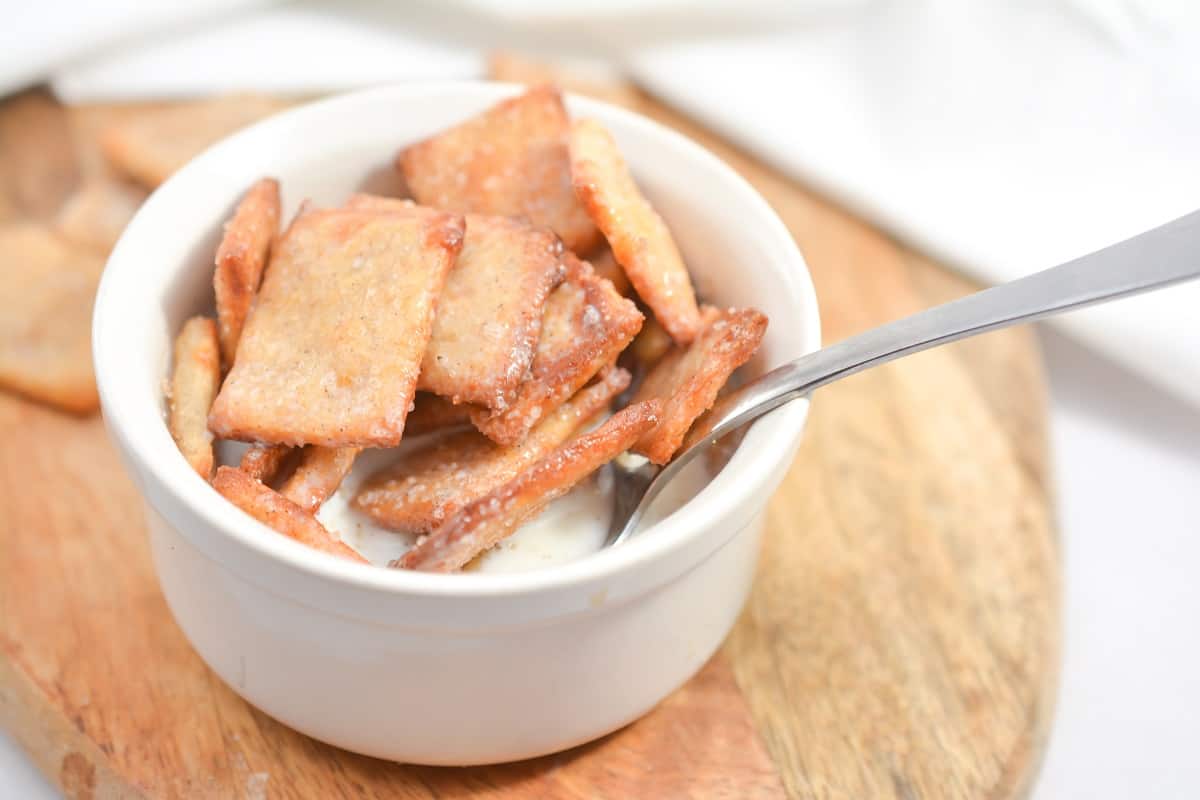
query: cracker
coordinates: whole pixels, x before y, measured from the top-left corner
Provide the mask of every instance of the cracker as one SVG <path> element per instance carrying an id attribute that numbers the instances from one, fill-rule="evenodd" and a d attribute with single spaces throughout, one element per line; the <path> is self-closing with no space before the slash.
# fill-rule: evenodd
<path id="1" fill-rule="evenodd" d="M 493 441 L 507 445 L 518 443 L 540 419 L 566 400 L 604 367 L 610 365 L 641 328 L 643 317 L 631 301 L 619 296 L 610 283 L 597 277 L 590 265 L 566 253 L 567 278 L 547 299 L 541 335 L 531 369 L 530 378 L 521 385 L 517 398 L 505 410 L 497 412 L 473 407 L 471 413 L 472 423 Z"/>
<path id="2" fill-rule="evenodd" d="M 272 178 L 262 178 L 253 185 L 241 200 L 232 219 L 227 223 L 217 252 L 214 285 L 222 355 L 227 366 L 233 363 L 238 342 L 255 293 L 258 289 L 272 241 L 277 236 L 280 216 L 279 182 Z"/>
<path id="3" fill-rule="evenodd" d="M 263 445 L 257 444 L 249 447 L 243 455 L 238 468 L 251 477 L 263 482 L 270 482 L 278 475 L 288 457 L 294 451 L 291 447 L 284 445 Z"/>
<path id="4" fill-rule="evenodd" d="M 368 563 L 364 558 L 326 529 L 315 517 L 275 491 L 236 468 L 220 466 L 212 483 L 218 492 L 251 516 L 282 534 L 320 551 L 361 563 Z"/>
<path id="5" fill-rule="evenodd" d="M 628 385 L 630 376 L 622 370 L 612 370 L 599 382 L 584 389 L 548 416 L 518 445 L 507 447 L 497 445 L 473 430 L 449 436 L 402 455 L 398 461 L 369 478 L 352 501 L 354 507 L 386 527 L 405 532 L 424 533 L 432 530 L 466 504 L 501 485 L 538 461 L 607 407 L 612 398 Z"/>
<path id="6" fill-rule="evenodd" d="M 550 85 L 533 88 L 521 96 L 506 100 L 477 116 L 399 152 L 396 161 L 412 194 L 421 204 L 457 212 L 524 217 L 557 233 L 569 249 L 586 253 L 599 239 L 599 234 L 572 189 L 566 142 L 569 121 L 558 89 Z"/>
<path id="7" fill-rule="evenodd" d="M 207 427 L 207 416 L 220 384 L 220 356 L 216 325 L 214 320 L 198 315 L 186 321 L 174 343 L 174 364 L 169 393 L 168 427 L 181 453 L 194 470 L 206 481 L 212 477 L 214 463 L 213 438 Z"/>
<path id="8" fill-rule="evenodd" d="M 238 355 L 209 416 L 210 429 L 222 438 L 293 445 L 317 444 L 329 447 L 391 447 L 399 443 L 414 392 L 420 361 L 429 340 L 436 300 L 462 241 L 463 219 L 447 214 L 417 216 L 350 210 L 312 211 L 295 220 L 277 246 L 238 345 Z"/>
<path id="9" fill-rule="evenodd" d="M 66 202 L 56 218 L 55 227 L 59 234 L 75 243 L 92 248 L 105 255 L 114 247 L 122 232 L 147 196 L 145 189 L 114 178 L 101 176 L 87 179 Z"/>
<path id="10" fill-rule="evenodd" d="M 67 243 L 48 229 L 33 223 L 0 223 L 0 254 L 4 258 L 3 278 L 0 282 L 0 385 L 75 413 L 91 412 L 98 406 L 98 397 L 92 370 L 90 336 L 92 305 L 103 262 L 96 252 Z"/>
<path id="11" fill-rule="evenodd" d="M 295 470 L 282 485 L 279 491 L 281 495 L 295 503 L 304 510 L 315 514 L 321 506 L 337 489 L 349 471 L 362 448 L 331 448 L 311 445 L 304 447 Z"/>
<path id="12" fill-rule="evenodd" d="M 284 101 L 253 95 L 230 96 L 155 108 L 117 120 L 102 132 L 101 143 L 104 154 L 116 168 L 148 188 L 156 188 L 174 172 L 217 141 L 246 126 L 287 107 Z"/>
<path id="13" fill-rule="evenodd" d="M 454 403 L 473 403 L 500 410 L 515 398 L 519 385 L 527 376 L 541 331 L 543 311 L 547 295 L 563 278 L 561 241 L 547 229 L 534 228 L 517 219 L 467 213 L 464 243 L 438 300 L 432 335 L 423 360 L 417 388 L 449 398 Z M 348 207 L 393 208 L 400 213 L 416 213 L 423 208 L 402 200 L 356 195 L 349 200 Z"/>
<path id="14" fill-rule="evenodd" d="M 618 293 L 626 297 L 632 297 L 633 289 L 628 277 L 622 268 L 617 262 L 610 247 L 605 246 L 593 253 L 586 259 L 592 266 L 598 276 L 610 281 Z"/>
<path id="15" fill-rule="evenodd" d="M 415 396 L 413 406 L 407 417 L 404 432 L 406 437 L 421 435 L 429 432 L 468 425 L 470 421 L 470 408 L 465 405 L 455 405 L 446 399 L 430 393 L 418 391 Z"/>
<path id="16" fill-rule="evenodd" d="M 563 495 L 589 475 L 628 449 L 636 440 L 659 421 L 660 401 L 651 400 L 632 405 L 618 412 L 594 431 L 580 435 L 568 443 L 559 447 L 530 468 L 506 483 L 460 509 L 455 515 L 392 565 L 415 570 L 447 572 L 459 569 L 475 557 L 515 531 L 519 525 L 536 515 L 551 501 Z"/>
<path id="17" fill-rule="evenodd" d="M 606 238 L 618 263 L 622 266 L 638 295 L 652 311 L 677 343 L 687 343 L 695 337 L 700 325 L 699 313 L 691 281 L 676 245 L 665 223 L 641 194 L 609 132 L 596 121 L 584 119 L 572 123 L 569 138 L 572 178 L 578 197 Z"/>
<path id="18" fill-rule="evenodd" d="M 654 317 L 650 317 L 644 323 L 641 330 L 625 352 L 629 357 L 633 359 L 640 374 L 644 374 L 653 368 L 672 348 L 672 341 L 670 336 Z"/>
<path id="19" fill-rule="evenodd" d="M 692 423 L 713 405 L 721 388 L 736 368 L 747 362 L 758 348 L 767 327 L 767 317 L 755 309 L 735 309 L 719 310 L 706 308 L 704 312 L 705 324 L 697 338 L 687 347 L 676 347 L 664 356 L 646 378 L 635 394 L 633 403 L 656 398 L 663 402 L 661 422 L 638 441 L 635 450 L 657 464 L 665 464 L 679 447 Z"/>

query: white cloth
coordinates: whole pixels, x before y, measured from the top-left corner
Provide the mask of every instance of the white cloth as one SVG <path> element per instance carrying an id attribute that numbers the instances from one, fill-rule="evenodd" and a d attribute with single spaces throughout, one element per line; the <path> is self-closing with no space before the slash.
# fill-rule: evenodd
<path id="1" fill-rule="evenodd" d="M 228 18 L 216 12 L 238 0 L 206 0 L 204 22 L 136 44 L 127 35 L 108 51 L 54 68 L 52 86 L 67 101 L 120 100 L 256 89 L 304 94 L 403 79 L 478 75 L 488 46 L 552 39 L 562 48 L 614 54 L 643 85 L 780 167 L 810 182 L 891 232 L 989 284 L 1007 281 L 1120 240 L 1200 207 L 1200 15 L 1179 13 L 1166 19 L 1156 5 L 1127 6 L 1108 0 L 980 4 L 949 1 L 793 4 L 757 0 L 751 14 L 732 0 L 709 0 L 685 16 L 675 0 L 637 4 L 458 1 L 450 9 L 363 2 L 335 5 L 316 2 L 246 9 Z M 1058 318 L 1053 323 L 1169 390 L 1200 405 L 1200 327 L 1193 323 L 1193 309 L 1200 307 L 1200 283 Z"/>

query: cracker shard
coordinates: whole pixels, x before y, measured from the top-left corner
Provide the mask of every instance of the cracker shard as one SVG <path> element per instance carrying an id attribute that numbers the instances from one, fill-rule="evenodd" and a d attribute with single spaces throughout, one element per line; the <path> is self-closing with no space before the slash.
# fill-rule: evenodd
<path id="1" fill-rule="evenodd" d="M 405 438 L 449 428 L 467 426 L 470 422 L 469 407 L 465 405 L 455 405 L 446 399 L 430 393 L 418 391 L 415 396 L 413 408 L 408 415 L 405 426 Z"/>
<path id="2" fill-rule="evenodd" d="M 396 160 L 414 197 L 424 205 L 460 212 L 526 217 L 536 225 L 548 227 L 559 235 L 568 248 L 584 253 L 599 241 L 598 232 L 572 190 L 566 142 L 569 121 L 558 89 L 547 84 L 502 102 L 479 115 L 401 151 Z"/>
<path id="3" fill-rule="evenodd" d="M 220 383 L 220 359 L 216 324 L 209 318 L 199 316 L 186 320 L 174 344 L 174 367 L 170 385 L 168 427 L 179 449 L 191 467 L 206 481 L 211 478 L 214 464 L 213 438 L 207 427 L 207 417 Z"/>
<path id="4" fill-rule="evenodd" d="M 0 385 L 75 413 L 92 412 L 99 404 L 92 368 L 90 337 L 92 304 L 104 260 L 91 250 L 71 245 L 35 223 L 0 223 L 0 253 L 4 259 L 3 278 L 0 282 Z"/>
<path id="5" fill-rule="evenodd" d="M 256 444 L 247 449 L 240 460 L 239 469 L 251 477 L 263 482 L 270 482 L 278 475 L 286 459 L 293 452 L 291 447 L 284 445 L 266 445 Z"/>
<path id="6" fill-rule="evenodd" d="M 431 531 L 465 505 L 506 482 L 547 454 L 606 408 L 611 400 L 629 385 L 630 375 L 623 370 L 614 369 L 542 420 L 521 444 L 507 447 L 496 445 L 475 431 L 466 431 L 429 444 L 404 455 L 395 463 L 368 478 L 352 502 L 353 506 L 380 524 L 393 529 L 413 533 L 425 533 Z"/>
<path id="7" fill-rule="evenodd" d="M 472 423 L 491 440 L 508 445 L 519 443 L 539 420 L 565 401 L 603 368 L 611 364 L 642 327 L 643 316 L 631 301 L 621 297 L 608 281 L 596 276 L 591 266 L 569 253 L 564 253 L 567 279 L 552 292 L 546 302 L 541 334 L 531 368 L 530 378 L 520 386 L 516 399 L 502 412 L 476 408 L 471 411 Z"/>
<path id="8" fill-rule="evenodd" d="M 351 469 L 361 449 L 356 447 L 344 448 L 332 448 L 317 446 L 306 446 L 301 453 L 299 462 L 294 471 L 280 487 L 280 494 L 308 512 L 315 514 L 325 501 L 332 496 Z"/>
<path id="9" fill-rule="evenodd" d="M 655 428 L 641 437 L 634 449 L 656 464 L 665 464 L 679 447 L 693 422 L 713 405 L 720 390 L 734 370 L 750 359 L 760 344 L 768 323 L 767 317 L 755 309 L 717 309 L 709 307 L 704 309 L 704 324 L 697 338 L 687 347 L 676 347 L 666 354 L 651 371 L 636 393 L 633 402 L 657 399 L 662 402 L 661 420 Z"/>
<path id="10" fill-rule="evenodd" d="M 365 559 L 330 532 L 313 516 L 288 499 L 236 468 L 220 466 L 213 481 L 214 488 L 231 502 L 256 519 L 286 536 L 320 551 L 356 562 L 367 563 Z"/>
<path id="11" fill-rule="evenodd" d="M 217 251 L 214 287 L 222 355 L 227 366 L 233 363 L 238 342 L 255 293 L 258 289 L 272 241 L 278 234 L 280 215 L 279 182 L 272 178 L 262 178 L 251 187 L 239 204 L 233 217 L 226 225 L 223 237 Z"/>
<path id="12" fill-rule="evenodd" d="M 59 210 L 54 226 L 62 236 L 76 243 L 92 248 L 102 254 L 107 254 L 115 245 L 126 226 L 147 196 L 143 188 L 106 176 L 88 177 Z"/>
<path id="13" fill-rule="evenodd" d="M 700 328 L 700 316 L 691 281 L 676 244 L 665 223 L 640 192 L 610 134 L 597 121 L 585 119 L 572 123 L 569 139 L 572 179 L 578 197 L 606 238 L 618 263 L 622 266 L 637 293 L 676 342 L 687 343 L 694 338 Z"/>
<path id="14" fill-rule="evenodd" d="M 562 243 L 550 230 L 532 227 L 518 219 L 467 213 L 464 243 L 439 298 L 431 339 L 423 359 L 417 388 L 449 398 L 455 403 L 472 403 L 500 410 L 515 398 L 520 383 L 527 377 L 542 326 L 543 310 L 548 293 L 563 279 Z M 399 213 L 434 213 L 403 200 L 355 195 L 347 206 L 395 210 Z"/>
<path id="15" fill-rule="evenodd" d="M 283 101 L 256 95 L 232 95 L 147 110 L 121 119 L 104 130 L 101 136 L 101 147 L 106 157 L 116 168 L 145 186 L 153 190 L 174 172 L 216 141 L 287 106 Z"/>
<path id="16" fill-rule="evenodd" d="M 535 516 L 550 502 L 564 494 L 593 472 L 626 450 L 643 434 L 657 423 L 661 405 L 657 399 L 631 405 L 618 412 L 594 431 L 581 435 L 550 453 L 531 468 L 459 510 L 454 516 L 392 565 L 415 570 L 447 572 L 459 569 L 479 554 L 513 533 L 524 522 Z"/>
<path id="17" fill-rule="evenodd" d="M 398 445 L 412 400 L 422 357 L 430 337 L 437 298 L 463 238 L 463 218 L 447 214 L 411 215 L 353 210 L 312 211 L 296 219 L 278 245 L 239 342 L 237 357 L 209 415 L 209 428 L 221 438 L 294 445 L 315 444 L 331 447 L 388 447 Z"/>

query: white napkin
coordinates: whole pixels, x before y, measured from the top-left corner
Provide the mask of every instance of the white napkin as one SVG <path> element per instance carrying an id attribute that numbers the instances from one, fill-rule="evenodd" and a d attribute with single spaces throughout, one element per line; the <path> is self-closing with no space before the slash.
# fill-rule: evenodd
<path id="1" fill-rule="evenodd" d="M 894 233 L 986 282 L 1001 282 L 1070 259 L 1200 207 L 1200 29 L 1194 13 L 1167 20 L 1143 1 L 1136 16 L 1115 0 L 1076 0 L 1072 3 L 824 2 L 818 8 L 759 0 L 757 26 L 727 0 L 705 2 L 702 15 L 682 15 L 675 0 L 644 4 L 631 23 L 632 6 L 622 5 L 625 22 L 588 4 L 555 14 L 536 0 L 505 6 L 490 0 L 459 0 L 452 9 L 362 2 L 337 6 L 311 2 L 250 11 L 132 46 L 127 40 L 104 55 L 83 59 L 54 71 L 53 87 L 67 101 L 181 96 L 244 89 L 309 93 L 409 78 L 479 74 L 482 53 L 494 46 L 536 47 L 546 38 L 573 52 L 615 53 L 641 84 L 779 167 L 809 182 Z M 1200 286 L 1190 285 L 1059 318 L 1056 324 L 1157 384 L 1200 404 L 1200 329 L 1192 321 Z M 671 18 L 687 36 L 662 40 Z"/>

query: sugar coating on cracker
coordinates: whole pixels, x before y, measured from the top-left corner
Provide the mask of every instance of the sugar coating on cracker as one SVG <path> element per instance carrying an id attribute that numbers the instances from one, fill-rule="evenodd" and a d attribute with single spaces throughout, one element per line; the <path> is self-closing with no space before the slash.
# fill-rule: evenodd
<path id="1" fill-rule="evenodd" d="M 547 414 L 570 397 L 602 369 L 612 363 L 641 328 L 643 317 L 632 301 L 620 296 L 608 281 L 598 277 L 588 263 L 567 252 L 564 256 L 567 272 L 566 280 L 550 294 L 546 302 L 541 333 L 531 368 L 530 378 L 521 385 L 516 398 L 506 409 L 497 412 L 476 408 L 471 411 L 472 423 L 488 437 L 501 444 L 516 444 Z"/>
<path id="2" fill-rule="evenodd" d="M 279 242 L 239 342 L 237 357 L 209 416 L 210 429 L 222 438 L 293 445 L 317 444 L 329 447 L 395 446 L 400 441 L 415 390 L 420 363 L 429 340 L 438 296 L 463 239 L 463 218 L 447 214 L 420 216 L 352 210 L 311 211 L 295 220 Z"/>
<path id="3" fill-rule="evenodd" d="M 628 406 L 615 414 L 595 430 L 581 435 L 555 449 L 531 467 L 502 485 L 464 507 L 392 565 L 415 570 L 444 572 L 460 569 L 480 553 L 492 547 L 538 513 L 551 501 L 565 494 L 582 480 L 625 451 L 646 431 L 657 423 L 661 404 L 657 399 Z"/>
<path id="4" fill-rule="evenodd" d="M 629 385 L 630 375 L 622 370 L 612 370 L 596 383 L 585 388 L 542 420 L 519 445 L 499 446 L 476 431 L 466 431 L 445 437 L 404 454 L 395 462 L 366 480 L 353 500 L 354 507 L 385 527 L 411 533 L 428 533 L 463 506 L 503 483 L 534 463 L 607 408 L 611 400 Z"/>
<path id="5" fill-rule="evenodd" d="M 700 325 L 700 316 L 690 277 L 667 225 L 641 193 L 611 135 L 599 122 L 584 118 L 571 124 L 569 147 L 573 184 L 580 200 L 609 243 L 616 260 L 624 270 L 638 295 L 676 342 L 687 343 L 696 335 Z"/>
<path id="6" fill-rule="evenodd" d="M 365 559 L 328 530 L 310 513 L 239 469 L 227 466 L 220 466 L 213 480 L 213 487 L 228 500 L 259 521 L 280 533 L 317 550 L 359 563 L 367 563 Z"/>
<path id="7" fill-rule="evenodd" d="M 311 445 L 302 449 L 296 468 L 279 489 L 280 494 L 310 513 L 316 513 L 325 501 L 333 495 L 350 471 L 361 449 L 356 447 L 334 448 Z"/>
<path id="8" fill-rule="evenodd" d="M 633 402 L 656 399 L 663 403 L 660 423 L 638 441 L 635 450 L 656 464 L 665 464 L 679 447 L 693 422 L 713 405 L 719 392 L 735 369 L 749 360 L 757 350 L 767 327 L 767 317 L 755 309 L 718 309 L 705 307 L 703 317 L 703 326 L 697 338 L 689 345 L 672 349 L 653 368 L 635 394 Z"/>
<path id="9" fill-rule="evenodd" d="M 534 224 L 552 229 L 572 251 L 586 252 L 600 240 L 597 229 L 573 192 L 566 142 L 569 120 L 558 88 L 544 84 L 503 102 L 460 124 L 402 150 L 395 161 L 414 197 L 422 204 L 457 212 L 526 217 Z"/>
<path id="10" fill-rule="evenodd" d="M 185 322 L 174 344 L 174 361 L 169 394 L 168 427 L 179 449 L 191 467 L 206 481 L 211 478 L 214 465 L 213 438 L 207 427 L 207 417 L 220 383 L 220 357 L 216 323 L 211 319 L 197 315 Z"/>
<path id="11" fill-rule="evenodd" d="M 280 214 L 279 182 L 272 178 L 262 178 L 250 188 L 240 202 L 233 216 L 226 225 L 215 258 L 214 289 L 222 354 L 227 365 L 233 364 L 238 342 L 254 295 L 257 291 L 267 260 L 271 243 L 278 233 Z"/>

